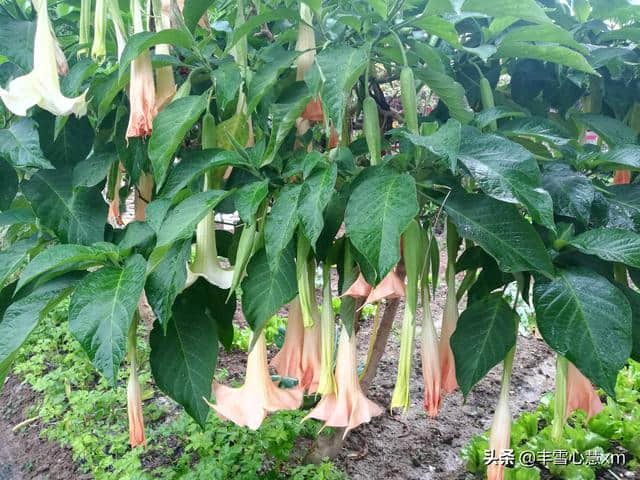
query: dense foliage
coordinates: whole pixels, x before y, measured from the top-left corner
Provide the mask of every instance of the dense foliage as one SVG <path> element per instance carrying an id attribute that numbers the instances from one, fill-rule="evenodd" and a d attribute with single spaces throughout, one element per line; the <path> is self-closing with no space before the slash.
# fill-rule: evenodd
<path id="1" fill-rule="evenodd" d="M 629 281 L 640 282 L 640 191 L 634 173 L 640 169 L 638 63 L 640 9 L 633 0 L 495 0 L 376 0 L 285 2 L 131 1 L 130 6 L 115 0 L 45 1 L 1 0 L 0 7 L 0 219 L 4 232 L 0 263 L 0 381 L 7 375 L 18 351 L 47 312 L 69 297 L 68 328 L 106 381 L 116 386 L 122 362 L 129 364 L 128 396 L 131 445 L 146 444 L 136 352 L 139 302 L 148 302 L 155 316 L 148 355 L 155 383 L 204 428 L 212 408 L 222 417 L 256 429 L 270 411 L 298 408 L 305 393 L 323 395 L 310 415 L 346 433 L 382 411 L 365 396 L 386 342 L 400 296 L 405 298 L 397 381 L 390 407 L 407 410 L 418 312 L 423 311 L 421 340 L 426 410 L 435 417 L 442 396 L 459 386 L 465 396 L 492 367 L 504 361 L 503 383 L 489 443 L 497 451 L 508 448 L 511 419 L 507 400 L 519 318 L 502 293 L 515 281 L 520 296 L 534 307 L 541 336 L 558 355 L 557 389 L 552 436 L 560 436 L 568 411 L 582 407 L 591 416 L 601 407 L 591 383 L 614 398 L 617 375 L 631 357 L 640 361 L 640 295 Z M 213 381 L 219 345 L 232 345 L 237 301 L 252 331 L 245 384 L 237 390 Z M 297 389 L 278 388 L 268 372 L 263 327 L 287 303 L 290 317 L 284 346 L 273 363 L 280 376 L 297 379 Z M 446 225 L 446 307 L 439 338 L 428 305 L 441 271 L 436 230 Z M 361 304 L 378 303 L 366 368 L 359 383 L 355 352 Z M 331 304 L 336 291 L 343 295 L 337 322 Z M 488 477 L 501 479 L 503 467 L 492 465 Z M 316 295 L 316 272 L 321 270 L 322 300 Z"/>

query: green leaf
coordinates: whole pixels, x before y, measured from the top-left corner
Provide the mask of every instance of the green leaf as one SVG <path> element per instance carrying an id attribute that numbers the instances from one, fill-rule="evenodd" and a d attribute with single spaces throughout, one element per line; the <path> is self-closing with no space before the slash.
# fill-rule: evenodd
<path id="1" fill-rule="evenodd" d="M 587 61 L 582 54 L 568 48 L 557 45 L 543 45 L 514 41 L 507 43 L 502 43 L 499 45 L 497 55 L 502 58 L 528 58 L 551 62 L 569 67 L 579 71 L 594 75 L 599 75 Z"/>
<path id="2" fill-rule="evenodd" d="M 171 199 L 181 190 L 192 183 L 199 177 L 211 169 L 230 166 L 251 167 L 242 157 L 235 152 L 215 149 L 209 149 L 189 152 L 183 155 L 180 162 L 172 168 L 167 177 L 166 181 L 160 190 L 158 196 L 162 198 L 166 198 Z"/>
<path id="3" fill-rule="evenodd" d="M 96 112 L 98 124 L 101 124 L 105 117 L 112 109 L 114 105 L 114 101 L 119 92 L 123 90 L 128 84 L 130 79 L 128 73 L 120 77 L 118 71 L 114 71 L 106 76 L 98 74 L 94 77 L 90 86 L 88 97 L 93 108 Z"/>
<path id="4" fill-rule="evenodd" d="M 270 110 L 270 115 L 272 119 L 272 127 L 268 145 L 261 168 L 272 163 L 284 141 L 291 130 L 313 96 L 306 86 L 303 82 L 299 82 L 287 89 L 284 96 L 278 99 L 278 103 L 272 104 Z"/>
<path id="5" fill-rule="evenodd" d="M 454 119 L 449 119 L 444 125 L 440 126 L 436 132 L 429 136 L 415 135 L 402 130 L 402 135 L 417 146 L 425 148 L 435 155 L 440 157 L 447 158 L 451 170 L 455 173 L 457 170 L 457 158 L 461 140 L 461 123 Z"/>
<path id="6" fill-rule="evenodd" d="M 356 186 L 349 199 L 345 214 L 346 234 L 353 245 L 376 271 L 378 281 L 385 277 L 400 259 L 400 237 L 411 221 L 418 213 L 417 193 L 414 178 L 407 174 L 397 174 L 378 168 L 371 175 Z"/>
<path id="7" fill-rule="evenodd" d="M 185 24 L 190 31 L 193 32 L 198 24 L 200 19 L 210 6 L 215 3 L 211 0 L 185 0 L 182 12 Z"/>
<path id="8" fill-rule="evenodd" d="M 484 129 L 492 123 L 503 118 L 516 117 L 526 117 L 526 113 L 520 111 L 516 111 L 509 108 L 499 106 L 488 109 L 476 114 L 475 120 L 474 122 L 479 128 Z"/>
<path id="9" fill-rule="evenodd" d="M 506 302 L 500 293 L 494 293 L 470 304 L 460 316 L 455 330 L 451 338 L 450 343 L 455 359 L 457 380 L 465 398 L 476 383 L 480 380 L 495 366 L 503 360 L 508 352 L 515 346 L 517 333 L 517 315 Z"/>
<path id="10" fill-rule="evenodd" d="M 56 279 L 39 286 L 28 294 L 15 299 L 11 305 L 4 312 L 0 326 L 0 391 L 5 377 L 12 363 L 20 348 L 37 325 L 40 319 L 44 317 L 59 301 L 71 292 L 73 286 L 80 276 L 74 273 Z"/>
<path id="11" fill-rule="evenodd" d="M 640 294 L 635 290 L 624 285 L 616 283 L 616 287 L 624 294 L 630 304 L 632 315 L 632 347 L 631 358 L 636 361 L 640 361 Z"/>
<path id="12" fill-rule="evenodd" d="M 18 177 L 14 168 L 0 156 L 0 210 L 4 210 L 10 207 L 18 191 Z"/>
<path id="13" fill-rule="evenodd" d="M 143 289 L 145 280 L 146 262 L 141 255 L 133 255 L 123 267 L 106 267 L 90 273 L 79 282 L 71 298 L 69 309 L 69 327 L 72 334 L 80 343 L 96 368 L 111 384 L 115 386 L 120 365 L 126 354 L 128 332 L 139 302 Z"/>
<path id="14" fill-rule="evenodd" d="M 575 50 L 584 55 L 588 55 L 589 51 L 580 43 L 576 41 L 570 32 L 554 24 L 548 23 L 540 25 L 526 25 L 510 30 L 501 40 L 501 44 L 508 44 L 514 42 L 535 42 L 556 43 Z"/>
<path id="15" fill-rule="evenodd" d="M 74 187 L 92 187 L 97 185 L 103 181 L 107 176 L 109 170 L 113 164 L 118 161 L 118 157 L 115 151 L 103 151 L 105 152 L 94 153 L 87 158 L 76 165 L 73 170 L 72 179 L 72 183 Z"/>
<path id="16" fill-rule="evenodd" d="M 258 28 L 263 24 L 279 20 L 283 20 L 287 19 L 296 22 L 299 20 L 299 16 L 296 10 L 284 8 L 279 8 L 277 9 L 268 9 L 263 13 L 250 17 L 241 25 L 234 29 L 231 38 L 226 47 L 226 51 L 229 52 L 245 35 Z"/>
<path id="17" fill-rule="evenodd" d="M 40 282 L 62 275 L 72 270 L 84 270 L 88 268 L 103 265 L 110 260 L 117 261 L 118 257 L 118 252 L 116 247 L 109 244 L 91 246 L 68 244 L 55 245 L 44 250 L 34 257 L 22 272 L 16 290 L 18 291 L 30 282 L 38 278 Z"/>
<path id="18" fill-rule="evenodd" d="M 289 68 L 297 56 L 298 52 L 283 49 L 280 45 L 275 44 L 266 48 L 260 52 L 260 56 L 263 60 L 262 65 L 253 76 L 248 85 L 247 95 L 249 102 L 247 109 L 250 115 L 262 99 L 276 84 L 281 73 L 285 70 Z"/>
<path id="19" fill-rule="evenodd" d="M 240 69 L 233 58 L 228 58 L 221 62 L 217 69 L 213 72 L 212 76 L 215 81 L 214 85 L 215 89 L 217 107 L 219 112 L 224 112 L 226 108 L 235 98 L 239 90 L 242 83 L 242 78 Z"/>
<path id="20" fill-rule="evenodd" d="M 550 194 L 541 188 L 541 176 L 539 168 L 531 153 L 520 145 L 497 135 L 482 135 L 478 136 L 468 136 L 462 139 L 458 158 L 465 166 L 483 191 L 489 196 L 508 203 L 520 203 L 525 206 L 535 221 L 549 229 L 555 231 L 553 216 L 553 206 Z"/>
<path id="21" fill-rule="evenodd" d="M 0 226 L 20 224 L 32 224 L 36 222 L 36 218 L 32 209 L 30 208 L 15 207 L 8 210 L 4 211 L 0 213 Z"/>
<path id="22" fill-rule="evenodd" d="M 311 247 L 315 250 L 316 243 L 322 231 L 324 224 L 323 212 L 332 196 L 337 177 L 337 165 L 334 162 L 327 167 L 316 169 L 304 182 L 301 190 L 298 205 L 298 214 L 300 223 L 305 234 L 310 243 Z"/>
<path id="23" fill-rule="evenodd" d="M 60 132 L 56 128 L 56 118 L 64 118 L 54 116 L 42 110 L 36 113 L 41 148 L 46 158 L 58 169 L 66 169 L 71 170 L 77 164 L 86 158 L 92 150 L 95 135 L 94 130 L 86 117 L 78 118 L 74 116 L 65 117 L 64 126 Z"/>
<path id="24" fill-rule="evenodd" d="M 147 52 L 150 47 L 161 44 L 173 45 L 185 48 L 189 48 L 193 46 L 193 38 L 186 32 L 175 29 L 166 29 L 156 32 L 141 32 L 130 36 L 120 58 L 120 65 L 119 76 L 122 77 L 132 61 L 137 58 L 140 54 Z"/>
<path id="25" fill-rule="evenodd" d="M 48 170 L 36 172 L 28 181 L 22 183 L 22 192 L 31 204 L 36 215 L 43 224 L 55 232 L 62 242 L 78 244 L 91 244 L 103 240 L 105 223 L 107 212 L 107 206 L 100 193 L 101 187 L 89 188 L 78 188 L 74 190 L 72 184 L 71 173 L 63 170 Z"/>
<path id="26" fill-rule="evenodd" d="M 454 24 L 438 16 L 419 16 L 411 23 L 415 26 L 423 30 L 427 33 L 441 38 L 453 46 L 458 48 L 462 48 L 459 40 L 459 36 Z"/>
<path id="27" fill-rule="evenodd" d="M 612 196 L 608 198 L 609 205 L 607 226 L 612 227 L 619 227 L 629 229 L 640 232 L 640 186 L 633 184 L 628 185 L 612 185 L 606 188 Z"/>
<path id="28" fill-rule="evenodd" d="M 187 277 L 187 263 L 190 257 L 191 251 L 191 238 L 173 244 L 162 260 L 147 277 L 145 288 L 145 292 L 149 303 L 160 324 L 166 329 L 171 316 L 172 306 L 179 293 L 184 289 Z"/>
<path id="29" fill-rule="evenodd" d="M 563 127 L 559 124 L 548 119 L 537 117 L 527 117 L 525 118 L 520 118 L 505 122 L 500 128 L 501 133 L 509 137 L 522 137 L 544 142 L 548 142 L 555 145 L 563 145 L 569 142 L 571 134 Z"/>
<path id="30" fill-rule="evenodd" d="M 388 16 L 388 6 L 386 0 L 367 0 L 367 2 L 373 9 L 383 20 L 387 20 Z"/>
<path id="31" fill-rule="evenodd" d="M 637 171 L 640 170 L 640 147 L 636 145 L 619 145 L 609 149 L 608 151 L 601 153 L 597 160 L 596 165 L 601 168 L 616 169 L 625 169 Z"/>
<path id="32" fill-rule="evenodd" d="M 118 248 L 123 252 L 123 256 L 129 254 L 131 249 L 138 247 L 143 249 L 150 246 L 153 247 L 153 241 L 155 238 L 155 232 L 151 226 L 148 223 L 140 221 L 133 221 L 128 223 L 121 238 L 118 242 Z"/>
<path id="33" fill-rule="evenodd" d="M 573 363 L 576 367 L 596 385 L 615 399 L 615 385 L 618 372 L 625 364 L 631 352 L 632 342 L 631 308 L 624 294 L 603 277 L 589 270 L 578 268 L 559 270 L 554 280 L 536 280 L 533 297 L 537 318 L 537 325 L 544 339 L 553 349 Z"/>
<path id="34" fill-rule="evenodd" d="M 640 235 L 631 231 L 615 228 L 600 228 L 589 230 L 575 237 L 569 241 L 570 244 L 585 254 L 594 255 L 604 260 L 622 263 L 633 267 L 640 268 Z"/>
<path id="35" fill-rule="evenodd" d="M 12 123 L 10 127 L 5 129 L 0 129 L 0 157 L 4 158 L 17 168 L 38 168 L 51 169 L 55 167 L 45 158 L 40 147 L 40 141 L 34 120 L 30 118 L 22 118 L 17 121 Z"/>
<path id="36" fill-rule="evenodd" d="M 482 0 L 466 0 L 461 8 L 462 12 L 470 12 L 481 13 L 493 17 L 513 17 L 529 21 L 535 23 L 551 23 L 551 19 L 546 15 L 543 9 L 535 0 L 494 0 L 490 1 Z"/>
<path id="37" fill-rule="evenodd" d="M 168 214 L 164 220 L 161 227 L 158 232 L 158 239 L 157 243 L 158 247 L 168 246 L 179 240 L 190 238 L 200 220 L 222 200 L 228 196 L 231 192 L 219 190 L 209 190 L 192 195 L 174 207 Z"/>
<path id="38" fill-rule="evenodd" d="M 151 353 L 150 357 L 151 367 L 155 382 L 162 391 L 185 408 L 186 412 L 204 429 L 208 414 L 211 410 L 204 400 L 210 400 L 213 380 L 217 362 L 219 331 L 218 323 L 231 323 L 235 309 L 235 301 L 226 303 L 227 291 L 218 288 L 199 278 L 196 283 L 177 297 L 173 307 L 171 319 L 165 330 L 160 323 L 156 322 L 150 336 Z"/>
<path id="39" fill-rule="evenodd" d="M 574 171 L 568 165 L 562 164 L 552 164 L 545 167 L 543 172 L 542 179 L 543 188 L 548 191 L 552 198 L 556 214 L 577 219 L 584 225 L 588 224 L 591 213 L 591 208 L 595 195 L 595 191 L 593 186 L 588 178 L 582 174 Z"/>
<path id="40" fill-rule="evenodd" d="M 443 73 L 430 69 L 423 68 L 415 71 L 416 77 L 424 82 L 438 97 L 448 107 L 450 115 L 462 123 L 467 124 L 474 118 L 474 111 L 469 107 L 463 86 L 451 77 Z"/>
<path id="41" fill-rule="evenodd" d="M 554 270 L 548 253 L 540 237 L 530 223 L 525 220 L 514 205 L 500 202 L 482 194 L 470 194 L 459 191 L 453 191 L 444 204 L 446 212 L 457 228 L 459 235 L 475 242 L 496 259 L 501 270 L 508 273 L 532 270 L 551 276 Z"/>
<path id="42" fill-rule="evenodd" d="M 365 47 L 358 49 L 344 45 L 330 47 L 317 54 L 316 62 L 323 79 L 321 94 L 323 110 L 327 118 L 331 119 L 336 130 L 341 131 L 343 121 L 347 104 L 347 98 L 351 95 L 351 91 L 358 79 L 364 72 L 368 65 L 369 61 Z"/>
<path id="43" fill-rule="evenodd" d="M 157 191 L 161 187 L 165 180 L 167 172 L 173 161 L 176 152 L 186 135 L 203 113 L 207 105 L 207 96 L 187 96 L 173 101 L 153 119 L 153 132 L 149 141 L 148 153 L 152 168 Z"/>
<path id="44" fill-rule="evenodd" d="M 637 139 L 637 134 L 629 127 L 620 121 L 614 118 L 602 115 L 592 114 L 575 114 L 573 118 L 598 134 L 611 146 L 618 145 L 635 144 Z"/>
<path id="45" fill-rule="evenodd" d="M 23 240 L 11 245 L 7 248 L 0 251 L 0 288 L 4 287 L 8 279 L 15 273 L 16 273 L 29 257 L 29 251 L 35 244 L 30 240 Z"/>
<path id="46" fill-rule="evenodd" d="M 241 287 L 243 293 L 242 298 L 242 311 L 256 338 L 268 320 L 277 313 L 281 306 L 292 300 L 297 294 L 298 289 L 296 279 L 295 254 L 293 243 L 291 243 L 279 257 L 274 267 L 270 267 L 265 250 L 258 251 L 252 258 L 247 267 L 247 275 L 242 282 Z"/>
<path id="47" fill-rule="evenodd" d="M 267 196 L 269 183 L 266 179 L 264 180 L 252 182 L 245 185 L 238 189 L 234 195 L 234 200 L 235 206 L 242 221 L 247 224 L 253 224 L 255 221 L 255 216 L 259 207 Z"/>
<path id="48" fill-rule="evenodd" d="M 299 184 L 288 184 L 281 190 L 279 195 L 276 199 L 266 220 L 264 233 L 265 237 L 265 248 L 267 257 L 272 268 L 276 268 L 280 261 L 280 257 L 287 247 L 292 239 L 299 221 L 298 212 L 298 204 L 302 186 Z"/>
<path id="49" fill-rule="evenodd" d="M 0 15 L 0 57 L 3 56 L 16 65 L 26 74 L 32 70 L 33 66 L 33 61 L 34 43 L 36 24 L 35 20 L 26 20 L 16 19 L 2 12 Z"/>

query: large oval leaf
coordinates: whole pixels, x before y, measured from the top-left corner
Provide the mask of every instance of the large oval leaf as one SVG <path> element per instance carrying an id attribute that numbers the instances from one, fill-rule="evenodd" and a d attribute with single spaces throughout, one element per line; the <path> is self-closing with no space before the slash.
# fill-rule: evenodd
<path id="1" fill-rule="evenodd" d="M 14 167 L 21 168 L 41 168 L 50 169 L 54 166 L 45 158 L 41 149 L 38 133 L 36 129 L 36 123 L 30 118 L 21 118 L 19 121 L 13 122 L 9 128 L 4 129 L 0 129 L 0 157 L 6 158 Z"/>
<path id="2" fill-rule="evenodd" d="M 571 169 L 568 165 L 562 164 L 552 164 L 544 168 L 542 179 L 542 183 L 545 190 L 549 192 L 552 198 L 556 214 L 576 219 L 584 225 L 588 224 L 591 213 L 591 206 L 594 200 L 595 194 L 595 190 L 591 182 L 586 176 Z"/>
<path id="3" fill-rule="evenodd" d="M 275 201 L 267 218 L 265 228 L 265 248 L 268 260 L 271 267 L 275 267 L 278 263 L 282 253 L 287 247 L 292 239 L 299 221 L 298 216 L 298 204 L 300 193 L 302 188 L 300 184 L 289 184 L 283 188 Z"/>
<path id="4" fill-rule="evenodd" d="M 78 340 L 98 371 L 111 383 L 115 386 L 120 365 L 126 354 L 128 332 L 145 283 L 146 262 L 142 256 L 135 255 L 122 267 L 106 267 L 88 274 L 77 286 L 71 298 L 69 309 L 69 325 L 72 335 Z"/>
<path id="5" fill-rule="evenodd" d="M 588 254 L 597 256 L 602 259 L 614 262 L 619 262 L 633 267 L 640 268 L 640 235 L 634 232 L 626 230 L 614 228 L 599 228 L 585 232 L 568 241 L 570 244 L 582 252 Z"/>
<path id="6" fill-rule="evenodd" d="M 615 385 L 618 372 L 625 364 L 631 352 L 632 344 L 631 309 L 629 303 L 623 293 L 603 277 L 591 271 L 580 268 L 571 268 L 558 271 L 557 276 L 552 280 L 536 280 L 533 297 L 537 318 L 537 325 L 545 341 L 555 350 L 577 366 L 583 374 L 609 395 L 615 398 Z"/>
<path id="7" fill-rule="evenodd" d="M 337 177 L 337 165 L 333 162 L 330 166 L 317 169 L 303 182 L 298 205 L 298 213 L 301 225 L 314 251 L 316 243 L 322 231 L 324 224 L 323 212 L 332 196 Z"/>
<path id="8" fill-rule="evenodd" d="M 553 267 L 548 253 L 540 237 L 531 224 L 524 219 L 516 207 L 493 199 L 483 194 L 470 194 L 459 191 L 453 191 L 449 196 L 444 205 L 445 210 L 456 226 L 459 234 L 463 237 L 474 241 L 496 259 L 501 269 L 506 272 L 519 272 L 531 270 L 538 271 L 550 277 L 553 272 Z"/>
<path id="9" fill-rule="evenodd" d="M 398 174 L 382 169 L 378 169 L 356 186 L 349 199 L 345 214 L 346 233 L 353 245 L 376 271 L 378 281 L 385 277 L 400 259 L 400 237 L 418 212 L 415 181 L 409 174 Z"/>
<path id="10" fill-rule="evenodd" d="M 470 392 L 474 385 L 486 375 L 492 368 L 503 360 L 508 352 L 515 346 L 517 333 L 517 315 L 502 297 L 502 293 L 495 293 L 471 303 L 459 318 L 456 329 L 450 340 L 451 347 L 455 357 L 456 375 L 459 386 L 465 396 Z"/>

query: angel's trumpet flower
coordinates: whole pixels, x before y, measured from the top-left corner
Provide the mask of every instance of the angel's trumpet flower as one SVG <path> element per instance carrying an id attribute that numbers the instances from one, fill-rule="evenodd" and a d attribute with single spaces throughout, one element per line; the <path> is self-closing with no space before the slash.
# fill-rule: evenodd
<path id="1" fill-rule="evenodd" d="M 226 269 L 221 266 L 218 256 L 217 251 L 215 235 L 215 220 L 213 211 L 210 211 L 204 219 L 199 222 L 196 231 L 196 251 L 194 261 L 188 265 L 188 274 L 187 285 L 191 284 L 199 277 L 203 277 L 210 283 L 224 289 L 229 289 L 231 285 L 233 277 L 233 269 Z"/>
<path id="2" fill-rule="evenodd" d="M 504 480 L 505 460 L 505 451 L 510 449 L 511 415 L 509 404 L 509 392 L 515 347 L 507 354 L 503 364 L 503 372 L 501 388 L 499 400 L 495 411 L 489 439 L 489 448 L 492 453 L 493 462 L 487 467 L 487 480 Z"/>
<path id="3" fill-rule="evenodd" d="M 447 239 L 448 261 L 445 275 L 446 279 L 447 290 L 439 346 L 439 358 L 441 370 L 441 388 L 443 393 L 450 393 L 458 387 L 457 382 L 455 368 L 455 362 L 452 350 L 450 344 L 450 339 L 457 326 L 458 314 L 457 295 L 455 281 L 455 263 L 458 244 L 457 234 L 452 223 L 448 221 L 447 228 Z"/>
<path id="4" fill-rule="evenodd" d="M 361 272 L 355 281 L 340 297 L 349 296 L 355 298 L 367 298 L 371 292 L 372 288 L 367 282 Z"/>
<path id="5" fill-rule="evenodd" d="M 134 219 L 137 221 L 145 221 L 146 217 L 146 206 L 152 201 L 153 185 L 153 179 L 152 174 L 142 173 L 138 182 L 135 199 L 134 210 Z"/>
<path id="6" fill-rule="evenodd" d="M 157 86 L 156 95 L 156 103 L 159 111 L 163 109 L 172 99 L 176 91 L 176 85 L 173 72 L 173 68 L 170 65 L 156 70 L 156 82 Z M 170 29 L 170 14 L 171 0 L 161 0 L 161 17 L 162 29 Z M 170 55 L 169 45 L 161 44 L 155 47 L 156 54 Z"/>
<path id="7" fill-rule="evenodd" d="M 302 367 L 303 375 L 301 379 L 300 386 L 311 395 L 317 392 L 321 373 L 321 360 L 322 356 L 321 349 L 321 339 L 322 331 L 317 306 L 312 313 L 314 320 L 313 326 L 304 328 L 304 337 L 302 359 Z"/>
<path id="8" fill-rule="evenodd" d="M 567 376 L 567 403 L 566 414 L 567 418 L 575 409 L 581 409 L 587 414 L 587 418 L 591 418 L 603 409 L 602 403 L 596 391 L 591 383 L 573 364 L 569 362 Z"/>
<path id="9" fill-rule="evenodd" d="M 122 16 L 120 10 L 118 0 L 106 0 L 108 3 L 108 9 L 113 22 L 116 38 L 118 58 L 119 60 L 126 45 L 127 35 Z"/>
<path id="10" fill-rule="evenodd" d="M 264 419 L 269 413 L 281 410 L 289 410 L 298 408 L 302 401 L 302 391 L 298 389 L 280 389 L 272 380 L 268 370 L 266 345 L 264 332 L 261 332 L 248 356 L 245 382 L 242 387 L 232 388 L 214 382 L 215 404 L 209 404 L 211 408 L 215 410 L 220 418 L 228 420 L 240 426 L 245 426 L 253 430 L 258 429 Z"/>
<path id="11" fill-rule="evenodd" d="M 401 335 L 401 341 L 397 377 L 391 401 L 391 408 L 402 408 L 405 413 L 410 406 L 409 395 L 409 388 L 411 377 L 413 350 L 415 336 L 416 314 L 418 298 L 418 288 L 422 266 L 421 256 L 423 251 L 422 230 L 420 224 L 414 219 L 409 225 L 402 237 L 404 247 L 403 251 L 404 263 L 407 274 L 407 281 L 406 300 Z"/>
<path id="12" fill-rule="evenodd" d="M 296 378 L 300 381 L 303 377 L 302 364 L 302 355 L 304 339 L 304 327 L 302 319 L 301 306 L 297 296 L 295 299 L 290 302 L 288 319 L 284 342 L 280 350 L 271 361 L 271 364 L 279 375 L 285 377 Z"/>
<path id="13" fill-rule="evenodd" d="M 130 445 L 135 448 L 140 445 L 147 445 L 145 436 L 143 415 L 142 410 L 141 387 L 138 379 L 137 370 L 136 345 L 136 334 L 138 321 L 136 316 L 129 330 L 128 339 L 128 354 L 130 365 L 130 375 L 127 387 L 127 400 L 129 425 Z"/>
<path id="14" fill-rule="evenodd" d="M 148 51 L 145 51 L 132 61 L 131 66 L 129 98 L 130 100 L 130 111 L 129 122 L 126 134 L 126 138 L 137 137 L 146 137 L 150 135 L 152 131 L 152 123 L 157 111 L 154 80 L 151 59 Z M 132 0 L 131 5 L 131 9 L 133 21 L 134 33 L 139 33 L 144 31 L 142 16 L 142 8 L 139 0 Z"/>
<path id="15" fill-rule="evenodd" d="M 56 60 L 57 71 L 60 76 L 64 76 L 68 73 L 69 69 L 68 62 L 66 57 L 62 49 L 56 40 L 55 46 L 55 50 Z"/>
<path id="16" fill-rule="evenodd" d="M 384 279 L 374 288 L 370 292 L 365 302 L 367 304 L 371 304 L 386 299 L 391 299 L 403 297 L 405 296 L 405 285 L 403 281 L 394 269 L 386 275 Z"/>
<path id="17" fill-rule="evenodd" d="M 325 421 L 324 427 L 345 427 L 344 437 L 352 429 L 363 423 L 369 422 L 373 417 L 381 414 L 382 410 L 379 406 L 365 396 L 360 385 L 357 372 L 356 343 L 355 334 L 349 335 L 345 327 L 343 325 L 338 350 L 336 364 L 336 393 L 324 395 L 318 404 L 305 418 L 312 418 Z"/>
<path id="18" fill-rule="evenodd" d="M 50 26 L 46 0 L 34 0 L 33 5 L 37 13 L 37 19 L 34 46 L 33 69 L 30 73 L 16 78 L 9 82 L 7 90 L 0 88 L 0 97 L 9 111 L 20 116 L 26 116 L 29 108 L 37 105 L 57 116 L 64 116 L 72 113 L 79 117 L 85 115 L 87 110 L 86 91 L 80 96 L 73 98 L 66 97 L 61 93 L 58 72 L 58 63 L 56 59 L 57 43 Z"/>
<path id="19" fill-rule="evenodd" d="M 334 358 L 335 328 L 335 321 L 332 303 L 330 272 L 330 265 L 326 263 L 323 266 L 323 299 L 321 317 L 320 321 L 321 327 L 321 360 L 320 377 L 317 390 L 318 394 L 325 395 L 336 392 L 336 387 L 333 364 Z"/>
<path id="20" fill-rule="evenodd" d="M 432 418 L 436 416 L 440 407 L 441 397 L 441 373 L 439 360 L 437 335 L 431 314 L 429 288 L 428 284 L 423 291 L 423 319 L 421 337 L 421 350 L 422 368 L 424 384 L 424 409 L 428 414 Z"/>
<path id="21" fill-rule="evenodd" d="M 312 26 L 313 18 L 313 13 L 310 7 L 305 3 L 300 3 L 300 15 L 301 21 L 299 25 L 298 36 L 296 46 L 296 51 L 301 52 L 296 61 L 296 79 L 300 81 L 304 80 L 304 76 L 314 63 L 316 50 L 315 33 Z"/>
<path id="22" fill-rule="evenodd" d="M 102 62 L 106 56 L 106 36 L 107 20 L 106 15 L 107 9 L 106 0 L 96 0 L 94 22 L 94 35 L 91 53 L 92 58 L 98 62 Z"/>
<path id="23" fill-rule="evenodd" d="M 87 55 L 89 51 L 88 46 L 90 40 L 89 39 L 91 22 L 91 0 L 81 0 L 80 8 L 79 31 L 79 43 L 83 47 L 77 50 L 77 57 L 80 58 Z"/>

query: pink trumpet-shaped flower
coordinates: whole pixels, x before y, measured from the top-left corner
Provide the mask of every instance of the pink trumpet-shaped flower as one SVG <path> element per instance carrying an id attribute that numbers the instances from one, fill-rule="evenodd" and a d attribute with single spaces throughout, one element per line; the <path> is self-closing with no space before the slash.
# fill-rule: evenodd
<path id="1" fill-rule="evenodd" d="M 591 418 L 603 409 L 602 403 L 596 391 L 590 381 L 570 362 L 568 363 L 567 384 L 567 405 L 566 414 L 567 418 L 575 409 L 581 409 L 587 414 L 587 418 Z"/>
<path id="2" fill-rule="evenodd" d="M 301 363 L 303 374 L 300 380 L 300 386 L 309 393 L 313 394 L 317 392 L 320 379 L 321 369 L 321 334 L 322 334 L 319 316 L 315 315 L 313 326 L 304 328 L 304 337 L 302 359 Z M 317 313 L 316 309 L 313 313 Z"/>
<path id="3" fill-rule="evenodd" d="M 372 288 L 367 282 L 364 278 L 360 272 L 355 282 L 340 296 L 350 296 L 354 298 L 366 298 L 371 292 Z"/>
<path id="4" fill-rule="evenodd" d="M 508 400 L 508 395 L 502 395 L 499 401 L 495 412 L 490 434 L 489 447 L 496 458 L 501 458 L 504 451 L 510 449 L 511 415 Z M 500 462 L 494 462 L 487 466 L 487 480 L 503 480 L 505 465 Z"/>
<path id="5" fill-rule="evenodd" d="M 156 81 L 157 85 L 156 96 L 156 101 L 158 112 L 171 102 L 176 91 L 176 85 L 173 72 L 173 68 L 169 66 L 158 68 L 156 74 Z M 170 10 L 171 4 L 170 0 L 161 0 L 161 19 L 162 29 L 167 29 L 171 28 L 170 21 Z M 169 45 L 161 44 L 155 47 L 156 54 L 169 55 L 170 53 Z"/>
<path id="6" fill-rule="evenodd" d="M 619 170 L 614 173 L 613 183 L 618 185 L 623 184 L 629 184 L 631 180 L 631 172 L 628 170 Z"/>
<path id="7" fill-rule="evenodd" d="M 152 64 L 149 52 L 145 51 L 132 61 L 130 69 L 131 69 L 129 90 L 130 108 L 129 122 L 126 134 L 126 138 L 137 137 L 145 137 L 150 135 L 152 131 L 152 123 L 157 113 L 156 98 Z M 132 12 L 134 33 L 139 33 L 144 31 L 142 19 L 142 9 L 139 0 L 133 0 L 132 5 Z"/>
<path id="8" fill-rule="evenodd" d="M 437 336 L 431 315 L 429 300 L 428 294 L 423 297 L 423 316 L 421 350 L 422 368 L 424 384 L 424 409 L 432 419 L 437 415 L 441 401 L 441 374 Z"/>
<path id="9" fill-rule="evenodd" d="M 280 376 L 301 379 L 303 378 L 302 361 L 302 355 L 305 335 L 300 302 L 298 296 L 289 303 L 289 312 L 285 338 L 284 342 L 280 350 L 270 362 Z"/>
<path id="10" fill-rule="evenodd" d="M 441 389 L 443 393 L 451 393 L 458 387 L 457 382 L 455 368 L 455 359 L 450 344 L 450 339 L 457 326 L 458 316 L 458 310 L 455 283 L 455 275 L 451 272 L 447 272 L 447 290 L 439 347 L 439 360 L 442 374 L 441 377 Z"/>
<path id="11" fill-rule="evenodd" d="M 369 422 L 373 417 L 381 414 L 382 410 L 377 404 L 367 398 L 363 392 L 360 385 L 357 372 L 356 345 L 355 333 L 350 338 L 344 326 L 341 333 L 336 362 L 336 377 L 337 393 L 325 395 L 318 404 L 305 418 L 313 418 L 325 421 L 324 427 L 346 427 L 344 437 L 352 429 L 363 423 Z"/>
<path id="12" fill-rule="evenodd" d="M 147 445 L 144 428 L 144 422 L 142 410 L 141 387 L 134 367 L 128 381 L 127 392 L 128 415 L 129 423 L 130 444 L 134 448 L 140 445 Z"/>
<path id="13" fill-rule="evenodd" d="M 370 292 L 366 299 L 365 303 L 371 304 L 384 299 L 391 299 L 403 297 L 405 296 L 405 285 L 403 281 L 399 276 L 394 269 L 388 273 L 382 281 L 374 288 Z"/>
<path id="14" fill-rule="evenodd" d="M 240 426 L 245 426 L 253 430 L 258 429 L 264 419 L 269 413 L 281 410 L 290 410 L 298 408 L 301 404 L 303 395 L 301 389 L 280 389 L 272 380 L 268 369 L 266 345 L 264 332 L 261 332 L 248 357 L 245 381 L 244 386 L 237 388 L 232 388 L 215 382 L 213 387 L 216 399 L 216 404 L 209 404 L 211 408 L 215 410 L 220 418 L 228 420 Z"/>

